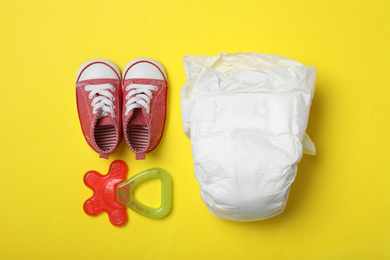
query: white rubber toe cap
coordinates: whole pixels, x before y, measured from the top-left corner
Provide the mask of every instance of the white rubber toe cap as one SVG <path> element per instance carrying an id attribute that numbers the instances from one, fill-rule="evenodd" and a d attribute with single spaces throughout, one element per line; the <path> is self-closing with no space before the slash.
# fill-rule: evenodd
<path id="1" fill-rule="evenodd" d="M 81 66 L 77 72 L 76 78 L 76 82 L 93 79 L 100 79 L 104 78 L 115 79 L 120 79 L 121 77 L 119 68 L 112 62 L 108 60 L 102 59 L 96 59 L 85 62 L 82 66 L 81 64 Z"/>
<path id="2" fill-rule="evenodd" d="M 153 79 L 166 80 L 166 75 L 165 71 L 163 67 L 158 61 L 148 58 L 140 58 L 133 60 L 126 65 L 124 71 L 123 76 L 123 80 L 136 78 Z"/>

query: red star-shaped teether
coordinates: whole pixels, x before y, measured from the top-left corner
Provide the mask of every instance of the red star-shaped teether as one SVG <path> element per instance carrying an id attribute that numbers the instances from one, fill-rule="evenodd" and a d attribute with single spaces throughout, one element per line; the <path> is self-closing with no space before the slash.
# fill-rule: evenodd
<path id="1" fill-rule="evenodd" d="M 86 214 L 93 216 L 105 211 L 107 212 L 111 223 L 116 226 L 121 226 L 125 224 L 128 218 L 127 215 L 126 206 L 118 202 L 116 198 L 117 196 L 116 189 L 118 184 L 125 181 L 127 173 L 127 167 L 126 163 L 120 160 L 117 160 L 111 163 L 109 171 L 107 175 L 102 175 L 95 171 L 90 171 L 85 174 L 84 179 L 84 184 L 93 190 L 93 196 L 86 201 L 83 207 Z"/>

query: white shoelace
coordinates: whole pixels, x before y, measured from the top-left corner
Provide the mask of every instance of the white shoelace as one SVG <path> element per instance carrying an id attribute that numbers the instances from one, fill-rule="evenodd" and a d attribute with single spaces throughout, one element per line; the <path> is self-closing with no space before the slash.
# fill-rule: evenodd
<path id="1" fill-rule="evenodd" d="M 126 106 L 126 110 L 125 115 L 129 115 L 128 114 L 132 109 L 136 108 L 140 108 L 144 107 L 149 115 L 150 111 L 150 100 L 151 100 L 153 96 L 151 90 L 156 91 L 158 90 L 157 86 L 152 85 L 132 84 L 131 84 L 126 87 L 126 91 L 130 91 L 129 92 L 126 96 L 126 100 L 128 100 L 125 106 Z"/>
<path id="2" fill-rule="evenodd" d="M 113 92 L 115 91 L 115 87 L 110 84 L 97 84 L 95 85 L 86 85 L 85 88 L 86 91 L 90 91 L 89 98 L 90 99 L 91 99 L 95 96 L 96 96 L 93 100 L 91 104 L 93 107 L 93 114 L 96 114 L 99 109 L 101 109 L 101 111 L 98 118 L 100 118 L 106 116 L 109 112 L 114 119 L 115 117 L 114 106 L 113 102 L 115 99 L 113 95 L 109 90 Z"/>

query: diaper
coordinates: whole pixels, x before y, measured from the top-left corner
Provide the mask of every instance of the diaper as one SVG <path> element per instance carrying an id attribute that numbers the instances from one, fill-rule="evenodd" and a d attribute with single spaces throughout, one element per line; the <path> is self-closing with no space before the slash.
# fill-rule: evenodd
<path id="1" fill-rule="evenodd" d="M 185 134 L 191 141 L 195 178 L 199 182 L 201 198 L 212 214 L 219 218 L 242 222 L 262 220 L 279 214 L 285 208 L 291 185 L 297 173 L 297 164 L 304 153 L 315 154 L 315 148 L 313 143 L 305 132 L 315 87 L 316 76 L 315 67 L 305 66 L 294 60 L 276 55 L 270 55 L 255 53 L 242 53 L 232 54 L 222 53 L 217 56 L 200 56 L 188 55 L 183 58 L 187 81 L 182 88 L 181 93 L 182 122 Z"/>

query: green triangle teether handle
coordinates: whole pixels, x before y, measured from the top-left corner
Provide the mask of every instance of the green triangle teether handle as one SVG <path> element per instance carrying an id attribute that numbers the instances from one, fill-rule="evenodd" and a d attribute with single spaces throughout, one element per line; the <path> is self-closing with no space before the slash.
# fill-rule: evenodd
<path id="1" fill-rule="evenodd" d="M 140 214 L 147 217 L 154 218 L 163 218 L 170 212 L 171 208 L 171 179 L 169 174 L 164 170 L 160 168 L 153 168 L 141 172 L 131 178 L 125 182 L 118 184 L 117 189 L 117 201 L 125 205 Z M 140 184 L 154 178 L 158 178 L 161 182 L 161 204 L 159 208 L 152 208 L 145 205 L 141 203 L 134 197 L 133 193 L 135 188 Z"/>

